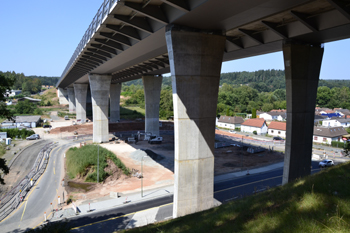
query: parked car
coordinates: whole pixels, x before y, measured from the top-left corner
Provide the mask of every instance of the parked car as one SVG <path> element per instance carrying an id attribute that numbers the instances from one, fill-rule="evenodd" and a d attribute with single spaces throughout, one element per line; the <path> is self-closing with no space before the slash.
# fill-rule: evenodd
<path id="1" fill-rule="evenodd" d="M 64 119 L 66 120 L 70 120 L 69 119 L 68 115 L 65 115 Z"/>
<path id="2" fill-rule="evenodd" d="M 328 159 L 324 160 L 320 162 L 319 163 L 319 167 L 321 168 L 334 166 L 334 162 L 331 160 L 326 160 Z"/>
<path id="3" fill-rule="evenodd" d="M 235 130 L 229 130 L 230 133 L 235 133 Z"/>
<path id="4" fill-rule="evenodd" d="M 39 134 L 34 134 L 26 138 L 28 140 L 35 140 L 40 139 L 40 138 Z"/>
<path id="5" fill-rule="evenodd" d="M 273 140 L 282 140 L 284 139 L 278 136 L 275 137 L 273 137 Z"/>
<path id="6" fill-rule="evenodd" d="M 43 125 L 43 128 L 51 128 L 53 126 L 49 125 Z"/>

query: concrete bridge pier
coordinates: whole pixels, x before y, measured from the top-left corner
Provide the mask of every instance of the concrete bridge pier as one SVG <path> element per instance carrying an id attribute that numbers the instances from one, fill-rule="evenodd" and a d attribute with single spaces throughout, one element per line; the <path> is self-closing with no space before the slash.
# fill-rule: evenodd
<path id="1" fill-rule="evenodd" d="M 121 84 L 119 83 L 115 83 L 117 84 L 111 84 L 110 87 L 110 122 L 113 123 L 118 122 L 120 119 L 120 100 L 121 88 Z"/>
<path id="2" fill-rule="evenodd" d="M 108 142 L 109 138 L 108 111 L 109 96 L 111 80 L 112 76 L 110 75 L 89 74 L 89 79 L 91 91 L 92 100 L 93 116 L 93 142 L 101 143 L 102 142 Z"/>
<path id="3" fill-rule="evenodd" d="M 59 104 L 69 104 L 68 97 L 68 95 L 67 90 L 66 90 L 62 88 L 58 88 L 57 93 L 57 95 L 59 99 Z"/>
<path id="4" fill-rule="evenodd" d="M 283 177 L 283 185 L 298 178 L 306 176 L 311 174 L 312 141 L 313 133 L 316 98 L 320 71 L 324 49 L 321 45 L 304 44 L 291 41 L 286 41 L 283 46 L 283 50 L 285 67 L 287 106 L 287 123 L 284 166 Z"/>
<path id="5" fill-rule="evenodd" d="M 169 25 L 166 30 L 166 37 L 172 80 L 174 111 L 175 155 L 175 167 L 174 169 L 175 177 L 173 211 L 174 218 L 205 210 L 213 207 L 214 169 L 215 120 L 221 67 L 225 45 L 225 37 L 219 32 L 202 32 L 186 28 L 181 28 L 181 26 Z"/>
<path id="6" fill-rule="evenodd" d="M 160 96 L 162 80 L 162 76 L 143 76 L 142 79 L 144 87 L 145 103 L 145 132 L 149 132 L 153 135 L 159 136 L 159 110 Z"/>
<path id="7" fill-rule="evenodd" d="M 77 121 L 80 120 L 82 124 L 86 122 L 86 108 L 87 94 L 88 84 L 73 84 L 74 88 L 76 103 L 76 119 Z"/>
<path id="8" fill-rule="evenodd" d="M 69 112 L 72 113 L 76 111 L 76 106 L 75 97 L 74 88 L 72 87 L 68 87 L 67 90 L 68 94 L 69 108 Z"/>

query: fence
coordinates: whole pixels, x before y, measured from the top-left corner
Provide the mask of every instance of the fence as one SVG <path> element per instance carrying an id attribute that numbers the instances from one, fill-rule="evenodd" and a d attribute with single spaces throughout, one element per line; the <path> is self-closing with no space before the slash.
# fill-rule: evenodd
<path id="1" fill-rule="evenodd" d="M 32 168 L 25 178 L 23 179 L 13 188 L 6 194 L 0 198 L 0 221 L 7 217 L 13 210 L 17 208 L 27 195 L 30 190 L 32 186 L 30 181 L 32 180 L 34 186 L 35 183 L 44 172 L 47 166 L 49 158 L 50 151 L 57 145 L 51 142 L 43 147 L 39 153 L 34 164 Z"/>

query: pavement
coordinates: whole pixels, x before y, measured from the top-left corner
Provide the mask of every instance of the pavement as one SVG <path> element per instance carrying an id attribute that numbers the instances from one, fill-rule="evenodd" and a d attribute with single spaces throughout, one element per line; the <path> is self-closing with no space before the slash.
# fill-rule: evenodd
<path id="1" fill-rule="evenodd" d="M 74 217 L 78 216 L 88 215 L 93 212 L 102 211 L 111 208 L 119 207 L 137 203 L 157 198 L 164 196 L 173 194 L 174 190 L 174 185 L 169 185 L 160 188 L 154 189 L 144 190 L 142 198 L 140 191 L 136 192 L 131 192 L 119 193 L 120 197 L 104 197 L 93 200 L 87 201 L 86 200 L 84 204 L 77 206 L 77 214 L 73 208 L 69 208 L 55 211 L 49 221 L 57 221 Z M 133 215 L 131 222 L 133 222 L 133 227 L 135 227 L 135 223 L 137 223 L 137 227 L 152 223 L 149 221 L 153 219 L 155 221 L 157 213 L 154 209 L 150 209 L 145 211 L 139 212 Z M 238 172 L 231 173 L 215 176 L 214 181 L 216 183 L 225 181 L 231 179 L 242 177 L 247 175 L 247 171 L 242 171 Z M 277 169 L 283 167 L 283 162 L 278 163 L 263 167 L 249 170 L 249 174 L 257 174 Z M 147 216 L 147 219 L 144 217 Z"/>

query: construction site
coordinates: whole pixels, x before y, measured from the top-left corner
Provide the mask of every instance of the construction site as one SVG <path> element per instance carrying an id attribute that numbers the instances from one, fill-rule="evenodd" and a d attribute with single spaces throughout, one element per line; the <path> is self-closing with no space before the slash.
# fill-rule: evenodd
<path id="1" fill-rule="evenodd" d="M 169 121 L 165 121 L 160 124 L 160 136 L 152 140 L 151 135 L 144 132 L 144 122 L 140 121 L 121 121 L 123 122 L 109 124 L 110 134 L 110 141 L 99 145 L 113 152 L 131 171 L 131 176 L 127 176 L 123 174 L 112 164 L 108 163 L 106 168 L 111 175 L 102 183 L 88 183 L 84 182 L 84 177 L 78 177 L 71 179 L 67 176 L 64 177 L 67 184 L 66 189 L 69 196 L 78 204 L 90 202 L 97 199 L 113 197 L 117 195 L 127 196 L 128 193 L 141 191 L 140 178 L 143 177 L 143 190 L 152 189 L 174 184 L 174 129 L 173 122 Z M 234 134 L 221 130 L 216 130 L 215 141 L 216 141 L 214 150 L 215 162 L 214 174 L 216 175 L 239 171 L 246 171 L 249 175 L 249 169 L 283 161 L 285 154 L 281 151 L 275 151 L 272 146 L 267 146 L 270 142 L 265 142 L 266 145 L 258 146 L 259 142 L 251 137 Z M 85 138 L 83 145 L 92 143 L 92 123 L 88 123 L 80 125 L 72 125 L 71 122 L 62 120 L 62 124 L 58 121 L 52 122 L 53 128 L 45 137 L 73 140 L 77 140 Z M 82 146 L 80 142 L 77 147 Z"/>

